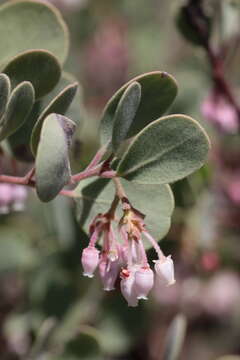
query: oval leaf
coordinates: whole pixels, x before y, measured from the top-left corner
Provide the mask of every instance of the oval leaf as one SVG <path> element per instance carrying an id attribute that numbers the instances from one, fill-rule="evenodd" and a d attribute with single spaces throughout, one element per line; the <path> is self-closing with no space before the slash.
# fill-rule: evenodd
<path id="1" fill-rule="evenodd" d="M 35 102 L 31 111 L 23 125 L 13 134 L 7 139 L 11 153 L 17 160 L 24 162 L 33 162 L 34 160 L 30 147 L 30 142 L 32 130 L 41 111 L 41 101 Z"/>
<path id="2" fill-rule="evenodd" d="M 133 82 L 138 82 L 141 86 L 142 93 L 139 107 L 130 127 L 127 137 L 130 137 L 135 135 L 147 125 L 158 118 L 165 113 L 175 99 L 177 92 L 177 85 L 175 80 L 172 76 L 165 72 L 156 71 L 156 72 L 147 73 L 139 76 L 131 80 L 118 90 L 109 101 L 104 109 L 100 125 L 101 144 L 106 144 L 111 139 L 113 130 L 115 113 L 119 102 L 126 88 Z"/>
<path id="3" fill-rule="evenodd" d="M 152 235 L 159 240 L 165 236 L 169 229 L 171 220 L 171 216 L 174 208 L 174 201 L 172 191 L 168 185 L 150 185 L 134 184 L 121 178 L 121 182 L 132 206 L 146 215 L 145 219 L 147 228 Z M 81 181 L 75 190 L 75 198 L 77 205 L 77 216 L 80 224 L 87 233 L 88 231 L 89 225 L 95 216 L 99 213 L 105 213 L 109 209 L 115 194 L 115 187 L 113 181 L 106 179 L 86 179 Z M 121 205 L 118 205 L 117 215 L 119 219 L 122 215 Z M 147 248 L 152 247 L 147 243 L 145 247 Z"/>
<path id="4" fill-rule="evenodd" d="M 0 124 L 1 122 L 1 118 L 5 111 L 9 96 L 10 95 L 11 87 L 10 81 L 7 75 L 3 74 L 0 74 Z"/>
<path id="5" fill-rule="evenodd" d="M 141 85 L 137 82 L 132 82 L 127 88 L 124 92 L 118 104 L 114 118 L 113 122 L 114 122 L 112 138 L 112 145 L 115 152 L 121 144 L 126 138 L 131 125 L 134 118 L 136 114 L 141 98 Z"/>
<path id="6" fill-rule="evenodd" d="M 51 113 L 57 113 L 63 115 L 64 115 L 72 102 L 76 93 L 78 86 L 77 82 L 68 86 L 59 93 L 50 103 L 43 111 L 38 118 L 33 130 L 31 138 L 31 145 L 32 151 L 35 156 L 37 149 L 37 147 L 39 142 L 40 134 L 43 122 L 47 115 Z"/>
<path id="7" fill-rule="evenodd" d="M 34 1 L 10 1 L 0 7 L 0 31 L 1 35 L 0 50 L 0 66 L 5 65 L 14 57 L 20 53 L 30 49 L 44 49 L 54 54 L 62 64 L 65 60 L 68 52 L 68 31 L 65 23 L 59 11 L 52 6 L 46 4 L 46 3 Z"/>
<path id="8" fill-rule="evenodd" d="M 68 151 L 75 128 L 75 124 L 70 120 L 62 115 L 54 114 L 50 114 L 44 121 L 42 128 L 36 159 L 36 187 L 37 193 L 40 199 L 45 202 L 52 200 L 69 181 L 71 174 L 68 156 Z"/>
<path id="9" fill-rule="evenodd" d="M 30 146 L 31 140 L 31 135 L 34 127 L 39 117 L 54 99 L 56 97 L 68 86 L 77 80 L 70 74 L 63 72 L 60 80 L 54 88 L 49 94 L 45 96 L 39 101 L 35 102 L 32 110 L 27 119 L 23 125 L 18 131 L 8 138 L 9 145 L 13 154 L 18 160 L 26 162 L 30 162 L 34 161 L 34 157 Z M 82 119 L 80 115 L 81 93 L 79 87 L 74 98 L 65 115 L 70 118 L 76 125 L 80 124 Z"/>
<path id="10" fill-rule="evenodd" d="M 171 115 L 162 118 L 154 122 L 141 131 L 131 144 L 121 160 L 117 170 L 118 176 L 141 183 L 148 184 L 161 184 L 170 183 L 183 178 L 187 176 L 202 166 L 206 159 L 210 145 L 209 140 L 204 130 L 196 121 L 189 117 L 184 115 Z"/>
<path id="11" fill-rule="evenodd" d="M 42 99 L 41 100 L 42 107 L 42 111 L 52 102 L 54 98 L 58 96 L 60 92 L 61 92 L 68 86 L 74 83 L 78 83 L 78 88 L 73 100 L 66 112 L 66 116 L 70 118 L 77 126 L 79 126 L 82 120 L 81 116 L 82 94 L 81 87 L 77 79 L 71 74 L 66 72 L 62 72 L 62 77 L 52 91 L 46 96 Z"/>
<path id="12" fill-rule="evenodd" d="M 35 94 L 36 98 L 40 98 L 50 92 L 55 86 L 59 80 L 61 75 L 61 69 L 60 65 L 55 57 L 50 52 L 43 50 L 31 50 L 20 54 L 11 60 L 11 62 L 5 67 L 4 72 L 10 77 L 13 88 L 14 87 L 23 81 L 30 81 L 35 89 Z"/>
<path id="13" fill-rule="evenodd" d="M 13 91 L 9 99 L 7 106 L 0 128 L 0 141 L 14 133 L 18 128 L 22 126 L 30 112 L 33 106 L 34 102 L 34 90 L 32 85 L 28 82 L 23 82 L 16 87 Z"/>

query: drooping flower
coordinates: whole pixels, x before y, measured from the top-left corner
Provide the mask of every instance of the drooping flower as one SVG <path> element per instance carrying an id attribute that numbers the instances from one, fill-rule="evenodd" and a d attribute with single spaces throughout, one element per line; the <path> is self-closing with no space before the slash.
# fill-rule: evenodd
<path id="1" fill-rule="evenodd" d="M 122 270 L 120 275 L 121 277 L 121 281 L 120 285 L 122 294 L 128 303 L 128 306 L 134 307 L 138 305 L 138 300 L 137 295 L 135 289 L 135 272 L 136 272 L 134 268 L 133 268 L 130 270 L 124 269 Z"/>
<path id="2" fill-rule="evenodd" d="M 161 259 L 153 261 L 155 262 L 155 270 L 158 277 L 168 286 L 169 286 L 175 283 L 174 272 L 174 267 L 173 262 L 170 255 L 169 257 L 162 257 Z"/>
<path id="3" fill-rule="evenodd" d="M 137 299 L 142 299 L 147 300 L 148 293 L 149 293 L 153 286 L 154 282 L 154 274 L 150 267 L 146 268 L 147 267 L 143 267 L 136 271 L 135 276 L 135 291 L 137 295 Z"/>
<path id="4" fill-rule="evenodd" d="M 82 257 L 82 261 L 83 271 L 84 269 L 83 275 L 92 278 L 94 275 L 94 273 L 99 263 L 99 250 L 98 250 L 93 246 L 89 246 L 83 250 Z"/>
<path id="5" fill-rule="evenodd" d="M 102 281 L 104 290 L 106 291 L 110 291 L 115 289 L 115 283 L 119 275 L 119 273 L 121 268 L 120 263 L 118 259 L 113 261 L 112 261 L 105 256 L 103 255 L 101 261 L 100 259 L 99 268 L 99 274 Z"/>

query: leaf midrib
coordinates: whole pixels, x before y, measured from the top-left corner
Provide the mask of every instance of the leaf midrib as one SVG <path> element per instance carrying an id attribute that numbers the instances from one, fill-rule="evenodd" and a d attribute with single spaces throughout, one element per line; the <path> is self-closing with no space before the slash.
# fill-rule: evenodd
<path id="1" fill-rule="evenodd" d="M 127 172 L 119 173 L 119 175 L 124 176 L 128 175 L 133 172 L 134 172 L 140 168 L 150 164 L 153 162 L 159 161 L 159 157 L 160 158 L 170 152 L 174 149 L 179 147 L 190 140 L 195 138 L 198 137 L 199 134 L 195 134 L 195 135 L 189 137 L 179 143 L 178 145 L 169 147 L 167 150 L 162 152 L 156 156 L 154 156 L 150 158 L 147 160 L 140 162 L 129 170 Z M 126 158 L 123 158 L 123 162 L 125 159 Z M 121 165 L 121 164 L 122 163 L 118 164 Z M 130 148 L 129 151 L 131 150 Z"/>

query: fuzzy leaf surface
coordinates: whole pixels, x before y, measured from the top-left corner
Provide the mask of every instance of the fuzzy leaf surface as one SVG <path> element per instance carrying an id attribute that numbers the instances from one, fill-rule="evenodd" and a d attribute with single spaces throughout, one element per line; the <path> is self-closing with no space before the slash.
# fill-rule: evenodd
<path id="1" fill-rule="evenodd" d="M 139 107 L 128 132 L 127 137 L 130 137 L 135 135 L 147 125 L 158 118 L 166 112 L 176 97 L 177 91 L 177 85 L 175 79 L 166 72 L 156 71 L 155 72 L 147 73 L 134 78 L 124 85 L 116 92 L 106 105 L 101 120 L 100 127 L 101 143 L 106 144 L 111 139 L 114 125 L 114 117 L 119 102 L 126 88 L 133 82 L 138 82 L 141 86 L 141 99 Z"/>
<path id="2" fill-rule="evenodd" d="M 36 187 L 37 193 L 40 199 L 45 202 L 52 200 L 69 181 L 71 173 L 68 155 L 68 151 L 75 128 L 75 124 L 70 120 L 62 115 L 54 114 L 50 114 L 45 119 L 42 128 L 36 159 Z"/>
<path id="3" fill-rule="evenodd" d="M 0 141 L 9 136 L 15 132 L 22 126 L 30 112 L 33 106 L 35 98 L 34 95 L 34 89 L 30 82 L 23 82 L 17 86 L 13 91 L 9 99 L 6 110 L 1 123 L 0 130 Z"/>
<path id="4" fill-rule="evenodd" d="M 58 94 L 43 111 L 38 118 L 33 130 L 31 138 L 31 143 L 32 151 L 35 156 L 37 149 L 37 147 L 39 142 L 42 125 L 44 120 L 48 115 L 52 113 L 56 113 L 62 115 L 64 115 L 68 109 L 72 102 L 76 93 L 78 85 L 79 84 L 75 83 L 70 85 L 69 85 Z"/>
<path id="5" fill-rule="evenodd" d="M 17 1 L 13 0 L 8 2 L 0 7 L 0 31 L 1 35 L 0 50 L 0 66 L 6 66 L 11 59 L 20 53 L 30 49 L 44 49 L 54 54 L 62 64 L 64 62 L 68 53 L 69 42 L 68 39 L 68 31 L 65 23 L 59 11 L 52 6 L 42 2 L 32 1 Z"/>
<path id="6" fill-rule="evenodd" d="M 187 176 L 202 166 L 206 159 L 210 145 L 209 140 L 204 130 L 196 121 L 189 117 L 184 115 L 171 115 L 159 119 L 149 125 L 139 133 L 129 147 L 120 162 L 117 169 L 118 175 L 132 181 L 144 184 L 164 184 L 174 182 Z"/>
<path id="7" fill-rule="evenodd" d="M 3 74 L 0 74 L 0 124 L 1 122 L 1 118 L 5 111 L 9 96 L 10 95 L 11 87 L 10 81 L 7 75 Z"/>
<path id="8" fill-rule="evenodd" d="M 129 130 L 133 120 L 136 114 L 141 98 L 141 85 L 137 82 L 132 82 L 127 88 L 124 92 L 118 104 L 115 114 L 113 122 L 114 122 L 112 137 L 112 145 L 115 152 L 127 136 Z"/>
<path id="9" fill-rule="evenodd" d="M 59 63 L 57 59 L 54 55 L 47 51 L 43 50 L 31 50 L 20 54 L 11 60 L 8 64 L 4 69 L 4 73 L 5 73 L 10 77 L 13 88 L 14 87 L 23 81 L 30 81 L 35 89 L 35 95 L 37 99 L 49 93 L 55 86 L 59 80 L 61 75 L 61 68 Z"/>
<path id="10" fill-rule="evenodd" d="M 134 184 L 121 178 L 122 184 L 129 200 L 133 207 L 137 209 L 146 215 L 145 219 L 148 231 L 158 240 L 159 240 L 165 236 L 169 229 L 171 220 L 171 216 L 174 208 L 174 200 L 172 192 L 168 185 L 146 185 Z M 115 194 L 115 189 L 113 181 L 106 179 L 99 179 L 93 178 L 81 181 L 75 190 L 75 198 L 77 205 L 77 216 L 80 224 L 84 229 L 87 232 L 90 223 L 97 214 L 106 212 L 110 206 Z M 120 205 L 118 207 L 117 215 L 119 219 L 122 215 L 122 211 Z M 148 243 L 145 248 L 151 247 Z"/>

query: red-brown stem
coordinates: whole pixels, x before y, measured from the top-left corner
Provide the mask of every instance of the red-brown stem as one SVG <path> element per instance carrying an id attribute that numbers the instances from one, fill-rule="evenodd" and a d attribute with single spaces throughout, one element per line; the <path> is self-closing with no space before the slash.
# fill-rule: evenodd
<path id="1" fill-rule="evenodd" d="M 74 191 L 72 190 L 68 190 L 62 189 L 64 190 L 61 190 L 59 194 L 65 196 L 73 198 L 76 197 L 74 195 Z"/>
<path id="2" fill-rule="evenodd" d="M 23 185 L 29 185 L 27 184 L 26 184 L 26 180 L 25 177 L 19 177 L 4 175 L 0 175 L 0 183 L 5 183 L 16 184 Z"/>
<path id="3" fill-rule="evenodd" d="M 123 187 L 118 177 L 114 177 L 113 179 L 115 186 L 116 191 L 116 195 L 121 201 L 125 199 L 127 199 L 127 197 Z"/>
<path id="4" fill-rule="evenodd" d="M 105 178 L 112 178 L 116 176 L 116 172 L 112 170 L 101 172 L 102 166 L 102 164 L 100 164 L 94 168 L 90 169 L 87 169 L 80 173 L 76 174 L 72 176 L 69 182 L 69 185 L 71 185 L 79 182 L 84 179 L 94 176 L 97 176 Z M 35 172 L 35 168 L 32 168 L 25 176 L 21 177 L 12 176 L 8 175 L 0 175 L 0 183 L 5 183 L 23 185 L 33 187 L 35 187 L 36 183 L 34 179 L 32 178 Z M 74 197 L 74 191 L 70 190 L 66 190 L 64 189 L 59 193 L 62 195 L 70 197 Z"/>
<path id="5" fill-rule="evenodd" d="M 221 91 L 224 95 L 228 101 L 235 109 L 238 115 L 239 124 L 240 122 L 240 108 L 233 94 L 230 86 L 226 80 L 225 78 L 224 71 L 224 67 L 222 61 L 214 52 L 211 48 L 210 46 L 206 46 L 206 49 L 210 63 L 211 64 L 213 80 L 215 84 Z"/>
<path id="6" fill-rule="evenodd" d="M 105 153 L 107 149 L 108 143 L 107 144 L 103 146 L 103 147 L 98 150 L 94 157 L 89 164 L 86 169 L 87 170 L 94 167 L 98 165 Z"/>
<path id="7" fill-rule="evenodd" d="M 102 168 L 103 163 L 101 163 L 95 167 L 87 169 L 79 173 L 72 176 L 70 182 L 72 184 L 76 183 L 86 178 L 99 175 L 100 172 Z"/>

